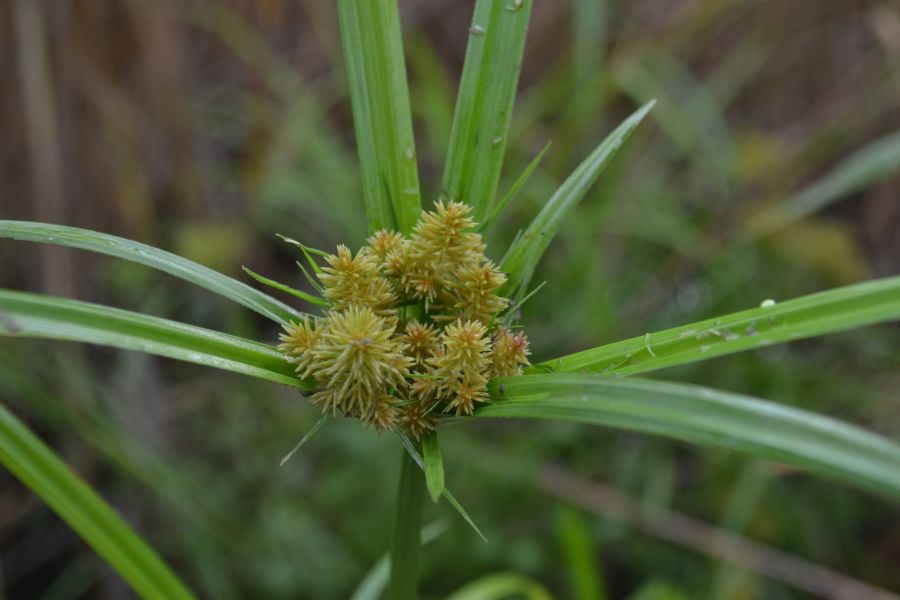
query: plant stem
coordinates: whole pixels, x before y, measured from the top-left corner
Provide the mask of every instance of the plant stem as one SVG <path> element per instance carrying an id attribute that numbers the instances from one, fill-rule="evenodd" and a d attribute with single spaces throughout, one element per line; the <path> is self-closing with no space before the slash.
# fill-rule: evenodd
<path id="1" fill-rule="evenodd" d="M 389 600 L 413 600 L 417 597 L 420 557 L 420 534 L 424 484 L 424 475 L 411 456 L 404 450 L 402 455 L 394 525 L 390 551 L 390 573 Z"/>

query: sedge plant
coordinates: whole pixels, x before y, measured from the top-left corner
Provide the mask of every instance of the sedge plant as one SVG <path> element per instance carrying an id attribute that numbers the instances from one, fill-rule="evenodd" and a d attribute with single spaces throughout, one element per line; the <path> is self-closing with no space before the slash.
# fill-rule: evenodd
<path id="1" fill-rule="evenodd" d="M 259 341 L 124 310 L 50 296 L 7 290 L 0 291 L 0 333 L 6 336 L 72 340 L 138 351 L 235 372 L 294 388 L 323 410 L 323 418 L 350 417 L 397 440 L 401 463 L 389 564 L 389 596 L 396 599 L 417 597 L 423 498 L 445 499 L 473 526 L 472 520 L 446 488 L 438 434 L 442 423 L 489 418 L 557 419 L 664 436 L 704 446 L 727 448 L 794 465 L 900 501 L 900 447 L 897 443 L 838 420 L 775 403 L 703 387 L 632 377 L 667 367 L 900 318 L 900 277 L 886 278 L 762 306 L 530 364 L 531 349 L 517 309 L 535 290 L 531 274 L 562 224 L 651 109 L 652 103 L 639 108 L 592 151 L 552 196 L 496 264 L 486 259 L 483 232 L 488 230 L 540 162 L 541 153 L 504 196 L 498 188 L 532 0 L 477 0 L 453 119 L 440 199 L 421 200 L 397 0 L 337 0 L 370 238 L 364 248 L 321 252 L 294 241 L 317 295 L 297 290 L 252 273 L 253 279 L 303 300 L 310 315 L 242 282 L 165 251 L 95 231 L 35 222 L 0 221 L 1 237 L 71 247 L 133 261 L 178 277 L 241 304 L 284 328 L 280 338 Z M 143 598 L 189 598 L 193 595 L 151 548 L 17 418 L 0 406 L 0 460 L 76 530 Z"/>

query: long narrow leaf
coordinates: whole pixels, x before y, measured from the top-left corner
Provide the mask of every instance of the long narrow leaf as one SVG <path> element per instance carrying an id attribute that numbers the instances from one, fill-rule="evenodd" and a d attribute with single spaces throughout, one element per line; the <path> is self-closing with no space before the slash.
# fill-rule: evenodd
<path id="1" fill-rule="evenodd" d="M 510 120 L 516 93 L 526 34 L 532 7 L 532 0 L 478 0 L 475 8 L 451 132 L 451 137 L 443 182 L 445 192 L 451 199 L 472 204 L 474 219 L 479 222 L 492 213 L 504 156 Z"/>
<path id="2" fill-rule="evenodd" d="M 370 231 L 386 228 L 396 228 L 405 233 L 409 232 L 419 216 L 421 205 L 413 131 L 397 4 L 396 0 L 338 0 L 338 8 L 362 177 Z"/>
<path id="3" fill-rule="evenodd" d="M 193 598 L 192 594 L 151 548 L 95 493 L 81 480 L 71 472 L 63 462 L 20 421 L 0 404 L 0 462 L 36 494 L 63 519 L 109 563 L 138 594 L 147 599 L 171 600 Z"/>
<path id="4" fill-rule="evenodd" d="M 502 261 L 501 269 L 510 276 L 504 291 L 506 295 L 511 296 L 526 287 L 535 268 L 543 253 L 558 231 L 563 221 L 581 200 L 597 179 L 599 175 L 651 109 L 655 102 L 651 101 L 636 111 L 615 129 L 576 169 L 554 194 L 525 231 L 513 244 Z"/>
<path id="5" fill-rule="evenodd" d="M 491 383 L 491 391 L 494 401 L 475 412 L 478 417 L 517 417 L 566 420 L 656 434 L 702 445 L 730 448 L 758 457 L 790 464 L 839 479 L 900 501 L 900 445 L 858 428 L 824 416 L 762 400 L 707 388 L 659 381 L 610 378 L 598 375 L 548 374 L 499 379 Z"/>
<path id="6" fill-rule="evenodd" d="M 0 238 L 10 238 L 18 240 L 54 244 L 95 252 L 139 263 L 167 273 L 221 295 L 279 323 L 284 323 L 302 318 L 303 314 L 281 302 L 245 284 L 199 264 L 176 255 L 135 241 L 94 231 L 59 225 L 35 222 L 2 220 L 0 224 Z"/>
<path id="7" fill-rule="evenodd" d="M 322 298 L 290 287 L 277 281 L 265 277 L 256 273 L 243 265 L 243 270 L 252 278 L 262 284 L 273 288 L 313 304 L 325 307 L 329 306 L 328 302 Z"/>
<path id="8" fill-rule="evenodd" d="M 623 375 L 647 372 L 670 366 L 694 362 L 777 343 L 842 331 L 867 325 L 900 319 L 900 276 L 839 288 L 654 333 L 647 334 L 563 357 L 533 367 L 531 371 L 578 372 L 598 371 Z"/>
<path id="9" fill-rule="evenodd" d="M 539 165 L 552 144 L 549 141 L 543 148 L 532 160 L 527 166 L 500 201 L 493 209 L 491 213 L 481 223 L 478 230 L 483 232 L 489 230 L 490 228 L 512 199 L 519 191 Z"/>
<path id="10" fill-rule="evenodd" d="M 33 337 L 77 341 L 139 351 L 231 371 L 308 390 L 312 385 L 295 377 L 292 366 L 274 348 L 249 340 L 198 327 L 100 305 L 29 293 L 0 290 L 0 335 L 15 337 Z"/>

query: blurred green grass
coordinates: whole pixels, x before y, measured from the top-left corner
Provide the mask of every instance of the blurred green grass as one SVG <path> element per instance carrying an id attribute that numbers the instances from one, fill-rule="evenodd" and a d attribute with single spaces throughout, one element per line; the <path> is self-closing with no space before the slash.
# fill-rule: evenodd
<path id="1" fill-rule="evenodd" d="M 815 212 L 763 238 L 741 237 L 746 220 L 828 177 L 844 158 L 900 129 L 900 50 L 893 36 L 900 19 L 890 3 L 791 2 L 629 3 L 575 0 L 535 5 L 500 189 L 503 194 L 548 140 L 554 145 L 493 230 L 489 251 L 497 258 L 577 162 L 637 104 L 658 97 L 655 113 L 603 175 L 548 252 L 532 281 L 552 281 L 521 309 L 537 360 L 627 336 L 900 271 L 900 212 L 897 168 L 881 169 Z M 43 218 L 130 237 L 171 250 L 238 277 L 241 264 L 302 288 L 292 251 L 273 236 L 278 232 L 322 248 L 363 241 L 365 219 L 334 5 L 323 3 L 194 1 L 69 3 L 61 12 L 42 5 L 47 48 L 51 104 L 63 124 L 48 148 L 62 157 L 57 203 L 36 196 L 24 122 L 32 108 L 23 100 L 16 58 L 23 50 L 10 7 L 0 7 L 2 81 L 0 162 L 2 218 Z M 124 514 L 204 597 L 344 598 L 387 548 L 395 442 L 336 420 L 321 431 L 282 469 L 277 462 L 318 419 L 317 411 L 288 390 L 127 353 L 5 340 L 0 346 L 0 394 Z M 539 580 L 560 597 L 579 597 L 570 574 L 578 559 L 560 551 L 559 500 L 546 496 L 535 483 L 543 464 L 560 464 L 648 503 L 682 512 L 885 588 L 900 590 L 900 510 L 866 494 L 773 466 L 652 438 L 567 425 L 494 422 L 441 432 L 448 483 L 491 540 L 486 545 L 446 509 L 429 507 L 425 519 L 449 514 L 453 525 L 427 552 L 423 590 L 438 598 L 485 574 L 510 570 Z M 808 407 L 900 438 L 898 329 L 890 325 L 669 370 L 667 376 Z M 603 567 L 606 597 L 681 597 L 803 597 L 785 584 L 731 567 L 608 518 L 579 514 L 580 526 L 595 546 L 587 560 Z M 4 472 L 0 478 L 2 579 L 10 597 L 121 597 L 123 590 L 85 547 Z M 472 3 L 412 2 L 404 5 L 404 22 L 423 197 L 436 200 Z M 140 267 L 73 253 L 73 269 L 54 282 L 78 297 L 273 341 L 277 331 L 245 311 Z M 53 256 L 0 243 L 0 285 L 37 291 L 48 284 L 38 276 Z"/>

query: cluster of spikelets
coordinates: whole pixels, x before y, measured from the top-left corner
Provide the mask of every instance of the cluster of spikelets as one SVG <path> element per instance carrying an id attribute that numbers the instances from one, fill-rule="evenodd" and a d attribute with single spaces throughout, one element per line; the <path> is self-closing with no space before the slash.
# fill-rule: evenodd
<path id="1" fill-rule="evenodd" d="M 417 438 L 437 427 L 441 413 L 471 414 L 478 403 L 488 402 L 487 382 L 492 378 L 520 374 L 529 354 L 527 337 L 499 325 L 500 317 L 508 308 L 508 300 L 497 295 L 507 278 L 484 255 L 484 245 L 465 204 L 437 202 L 434 212 L 423 212 L 410 237 L 383 229 L 368 239 L 368 244 L 354 255 L 349 248 L 340 245 L 317 274 L 329 309 L 322 318 L 311 318 L 286 326 L 279 348 L 294 365 L 299 376 L 314 381 L 317 389 L 310 398 L 330 413 L 356 417 L 380 431 L 399 429 Z"/>

